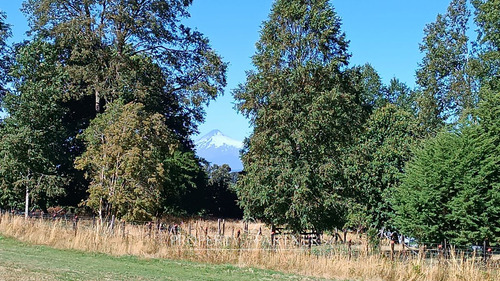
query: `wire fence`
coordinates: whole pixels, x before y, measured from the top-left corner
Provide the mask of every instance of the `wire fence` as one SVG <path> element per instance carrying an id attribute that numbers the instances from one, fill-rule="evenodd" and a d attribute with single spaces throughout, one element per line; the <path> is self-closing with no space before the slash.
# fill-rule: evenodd
<path id="1" fill-rule="evenodd" d="M 353 232 L 343 233 L 343 238 L 338 232 L 328 233 L 316 233 L 312 232 L 296 233 L 287 232 L 282 229 L 272 229 L 261 223 L 216 219 L 211 220 L 174 218 L 155 221 L 144 221 L 128 222 L 116 220 L 112 217 L 101 220 L 94 216 L 79 216 L 67 213 L 57 213 L 49 214 L 38 212 L 29 214 L 29 221 L 40 221 L 46 224 L 55 224 L 64 229 L 74 231 L 75 235 L 80 231 L 90 231 L 114 237 L 154 240 L 158 245 L 168 247 L 181 247 L 188 248 L 193 251 L 208 251 L 247 252 L 258 251 L 281 252 L 303 252 L 318 256 L 324 256 L 347 255 L 350 259 L 369 254 L 376 254 L 403 261 L 417 258 L 421 259 L 458 260 L 471 259 L 484 266 L 500 268 L 500 247 L 486 244 L 465 246 L 459 247 L 443 243 L 425 243 L 402 239 L 395 241 L 388 235 L 381 236 L 377 247 L 371 247 L 362 234 Z M 21 217 L 25 214 L 23 212 L 0 210 L 0 214 Z"/>

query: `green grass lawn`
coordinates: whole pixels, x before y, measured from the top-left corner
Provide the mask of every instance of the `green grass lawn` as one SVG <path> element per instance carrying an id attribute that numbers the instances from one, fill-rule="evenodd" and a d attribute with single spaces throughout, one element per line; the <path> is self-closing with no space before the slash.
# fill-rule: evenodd
<path id="1" fill-rule="evenodd" d="M 214 265 L 181 261 L 177 261 L 158 259 L 142 259 L 134 257 L 116 257 L 100 254 L 95 254 L 70 250 L 59 250 L 48 247 L 25 244 L 13 239 L 0 236 L 0 280 L 229 280 L 233 281 L 240 280 L 314 280 L 314 279 L 293 275 L 289 275 L 272 271 L 248 268 L 241 268 L 229 265 Z"/>

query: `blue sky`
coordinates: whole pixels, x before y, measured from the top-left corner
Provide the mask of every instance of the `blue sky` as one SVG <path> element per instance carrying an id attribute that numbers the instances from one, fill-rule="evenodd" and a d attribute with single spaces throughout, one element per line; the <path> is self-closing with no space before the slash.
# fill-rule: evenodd
<path id="1" fill-rule="evenodd" d="M 434 21 L 438 13 L 445 13 L 449 0 L 376 0 L 333 0 L 332 3 L 342 20 L 343 30 L 350 41 L 351 65 L 361 65 L 369 62 L 378 72 L 386 84 L 393 76 L 410 85 L 414 86 L 414 73 L 422 56 L 417 46 L 422 41 L 424 25 Z M 255 51 L 255 43 L 259 38 L 261 23 L 267 19 L 272 4 L 271 0 L 195 0 L 190 9 L 191 17 L 187 22 L 189 26 L 196 28 L 209 38 L 212 46 L 229 64 L 227 76 L 228 85 L 223 96 L 212 102 L 206 110 L 207 113 L 205 123 L 200 124 L 200 137 L 213 129 L 220 129 L 224 134 L 241 141 L 252 132 L 246 119 L 235 111 L 231 91 L 240 83 L 245 82 L 245 71 L 252 68 L 251 57 Z M 0 0 L 0 10 L 7 12 L 7 22 L 12 25 L 13 36 L 12 41 L 17 42 L 22 40 L 28 27 L 26 20 L 20 11 L 22 0 Z"/>

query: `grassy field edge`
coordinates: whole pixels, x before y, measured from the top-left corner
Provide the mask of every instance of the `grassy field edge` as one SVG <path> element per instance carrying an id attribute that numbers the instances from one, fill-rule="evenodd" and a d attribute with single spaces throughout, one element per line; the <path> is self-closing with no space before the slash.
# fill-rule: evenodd
<path id="1" fill-rule="evenodd" d="M 285 235 L 273 248 L 269 247 L 269 236 L 258 234 L 268 230 L 261 230 L 262 225 L 256 224 L 249 225 L 249 230 L 240 236 L 238 232 L 231 231 L 241 226 L 241 222 L 233 222 L 226 224 L 227 234 L 217 234 L 217 221 L 204 221 L 200 220 L 185 222 L 179 233 L 174 233 L 157 229 L 148 229 L 147 225 L 128 225 L 113 229 L 106 225 L 80 222 L 75 230 L 70 221 L 59 219 L 55 220 L 25 219 L 17 216 L 3 215 L 0 219 L 0 234 L 34 245 L 44 245 L 57 249 L 72 249 L 90 253 L 99 253 L 115 256 L 132 256 L 144 259 L 157 259 L 163 262 L 182 260 L 200 264 L 197 270 L 193 270 L 196 277 L 182 276 L 178 280 L 266 280 L 271 275 L 283 273 L 279 276 L 296 276 L 292 277 L 279 277 L 283 280 L 287 278 L 305 279 L 309 276 L 339 280 L 356 280 L 419 281 L 430 280 L 453 281 L 488 281 L 499 280 L 500 273 L 497 261 L 493 260 L 485 264 L 480 257 L 466 257 L 452 251 L 449 258 L 444 259 L 434 256 L 426 257 L 426 252 L 421 251 L 417 253 L 408 251 L 396 253 L 396 257 L 392 258 L 385 253 L 369 251 L 364 243 L 365 239 L 355 236 L 353 251 L 349 250 L 345 244 L 323 245 L 308 249 L 294 244 L 292 239 L 287 241 Z M 96 275 L 104 278 L 93 278 L 92 274 L 79 278 L 71 278 L 74 267 L 66 266 L 66 272 L 59 279 L 64 279 L 65 274 L 69 274 L 69 280 L 78 279 L 127 279 L 121 275 L 102 275 L 98 269 L 93 269 Z M 168 274 L 178 274 L 175 272 L 166 274 L 162 271 L 142 279 L 169 280 Z M 232 272 L 233 268 L 239 268 L 236 278 L 230 275 L 225 279 L 221 276 Z M 257 267 L 259 272 L 273 272 L 256 276 L 249 275 L 247 269 L 255 272 Z M 199 268 L 205 268 L 210 272 L 200 277 Z M 149 274 L 146 269 L 140 269 L 141 273 L 134 275 L 138 277 Z M 68 257 L 64 262 L 74 262 L 75 257 Z M 117 267 L 126 267 L 135 266 L 121 263 Z M 29 269 L 24 260 L 18 263 Z M 46 259 L 38 255 L 33 259 Z M 272 280 L 277 279 L 274 275 Z"/>
<path id="2" fill-rule="evenodd" d="M 92 253 L 71 249 L 57 249 L 47 246 L 29 244 L 7 236 L 0 234 L 0 280 L 234 280 L 318 280 L 308 277 L 288 274 L 275 271 L 225 264 L 210 264 L 179 260 L 144 258 L 133 256 L 115 256 L 99 253 Z"/>

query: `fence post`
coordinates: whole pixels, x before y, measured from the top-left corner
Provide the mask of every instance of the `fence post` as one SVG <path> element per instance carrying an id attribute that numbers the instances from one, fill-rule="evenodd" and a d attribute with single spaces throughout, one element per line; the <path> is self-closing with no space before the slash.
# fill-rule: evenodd
<path id="1" fill-rule="evenodd" d="M 391 260 L 394 260 L 395 248 L 395 241 L 391 239 L 390 243 L 391 249 Z"/>
<path id="2" fill-rule="evenodd" d="M 126 221 L 122 220 L 122 238 L 125 238 L 125 222 Z"/>
<path id="3" fill-rule="evenodd" d="M 483 258 L 486 263 L 487 255 L 486 253 L 487 249 L 487 239 L 485 239 L 483 243 Z"/>
<path id="4" fill-rule="evenodd" d="M 444 257 L 444 250 L 442 245 L 440 243 L 438 246 L 438 256 L 440 262 Z M 443 244 L 446 245 L 446 243 Z"/>
<path id="5" fill-rule="evenodd" d="M 225 236 L 225 219 L 223 219 L 222 222 L 222 236 Z"/>
<path id="6" fill-rule="evenodd" d="M 116 216 L 112 215 L 111 223 L 110 225 L 111 233 L 115 232 L 114 231 L 114 227 L 115 217 Z"/>
<path id="7" fill-rule="evenodd" d="M 150 220 L 148 223 L 148 237 L 151 238 L 152 232 L 152 223 Z"/>
<path id="8" fill-rule="evenodd" d="M 449 258 L 449 253 L 448 249 L 450 245 L 448 244 L 446 238 L 444 241 L 444 256 L 445 258 Z"/>
<path id="9" fill-rule="evenodd" d="M 221 233 L 221 219 L 218 219 L 218 234 L 220 237 Z"/>
<path id="10" fill-rule="evenodd" d="M 275 233 L 276 229 L 273 223 L 271 226 L 271 246 L 274 247 L 275 241 Z"/>
<path id="11" fill-rule="evenodd" d="M 75 237 L 77 235 L 78 221 L 79 220 L 77 215 L 75 215 L 73 221 L 73 225 L 74 233 Z"/>
<path id="12" fill-rule="evenodd" d="M 405 243 L 405 236 L 403 235 L 401 235 L 401 251 L 404 256 L 406 254 Z"/>
<path id="13" fill-rule="evenodd" d="M 348 241 L 348 256 L 349 260 L 351 259 L 352 255 L 352 241 L 350 238 Z"/>
<path id="14" fill-rule="evenodd" d="M 160 220 L 160 219 L 157 220 L 156 233 L 156 237 L 157 239 L 161 239 L 162 231 L 162 224 Z"/>

